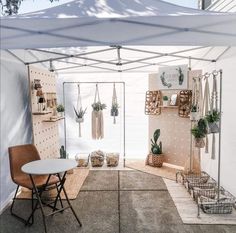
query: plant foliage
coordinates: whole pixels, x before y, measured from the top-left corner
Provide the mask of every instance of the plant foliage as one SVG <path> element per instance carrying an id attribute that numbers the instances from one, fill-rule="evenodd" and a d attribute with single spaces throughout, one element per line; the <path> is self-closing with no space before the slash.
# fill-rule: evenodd
<path id="1" fill-rule="evenodd" d="M 216 110 L 212 110 L 214 111 L 211 111 L 207 114 L 205 118 L 206 118 L 207 122 L 211 123 L 218 122 L 220 120 L 220 116 L 221 116 L 220 112 Z"/>
<path id="2" fill-rule="evenodd" d="M 2 10 L 1 14 L 4 15 L 11 15 L 18 14 L 18 11 L 22 2 L 24 1 L 22 0 L 0 0 L 0 3 Z M 58 0 L 48 0 L 52 3 L 54 1 L 60 1 Z"/>
<path id="3" fill-rule="evenodd" d="M 163 100 L 166 101 L 168 101 L 168 96 L 163 96 Z"/>
<path id="4" fill-rule="evenodd" d="M 61 104 L 60 103 L 57 107 L 57 112 L 64 112 L 65 110 L 64 106 Z"/>
<path id="5" fill-rule="evenodd" d="M 98 101 L 98 102 L 92 104 L 92 107 L 94 111 L 98 111 L 101 110 L 106 109 L 106 104 L 102 104 L 102 103 Z"/>
<path id="6" fill-rule="evenodd" d="M 154 154 L 159 155 L 157 154 L 162 154 L 162 142 L 160 141 L 158 145 L 157 143 L 158 139 L 160 136 L 160 129 L 159 129 L 155 130 L 155 131 L 153 135 L 153 139 L 151 139 L 151 152 Z"/>
<path id="7" fill-rule="evenodd" d="M 85 115 L 87 109 L 86 107 L 84 111 L 81 106 L 80 110 L 79 108 L 79 111 L 76 110 L 74 106 L 74 111 L 76 115 L 77 118 L 79 119 L 83 118 L 84 114 Z"/>
<path id="8" fill-rule="evenodd" d="M 198 122 L 191 130 L 192 135 L 196 138 L 204 138 L 206 136 L 207 132 L 207 123 L 205 119 L 201 118 Z"/>

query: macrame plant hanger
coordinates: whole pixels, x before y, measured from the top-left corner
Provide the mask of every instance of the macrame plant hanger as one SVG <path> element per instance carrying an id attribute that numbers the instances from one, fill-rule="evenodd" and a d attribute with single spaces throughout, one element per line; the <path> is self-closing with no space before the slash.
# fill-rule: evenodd
<path id="1" fill-rule="evenodd" d="M 103 115 L 103 111 L 100 109 L 98 109 L 98 111 L 93 109 L 92 114 L 92 138 L 96 140 L 101 139 L 104 137 L 104 130 Z M 94 101 L 94 104 L 99 102 L 100 103 L 101 103 L 99 94 L 98 85 L 97 83 L 96 86 Z"/>
<path id="2" fill-rule="evenodd" d="M 210 96 L 209 82 L 208 79 L 210 75 L 207 73 L 204 75 L 205 79 L 204 77 L 205 83 L 204 94 L 202 106 L 202 116 L 206 116 L 209 112 Z M 209 153 L 209 142 L 208 135 L 206 135 L 206 136 L 205 153 Z"/>
<path id="3" fill-rule="evenodd" d="M 80 91 L 80 86 L 78 83 L 78 91 L 77 106 L 77 113 L 81 112 L 82 110 L 82 103 Z M 80 118 L 76 117 L 76 122 L 79 123 L 79 137 L 82 137 L 81 130 L 81 124 L 84 120 L 83 116 L 82 118 Z"/>
<path id="4" fill-rule="evenodd" d="M 117 97 L 115 83 L 113 85 L 113 90 L 112 101 L 111 116 L 113 116 L 113 124 L 116 124 L 116 116 L 118 116 L 118 108 Z"/>
<path id="5" fill-rule="evenodd" d="M 218 98 L 217 85 L 217 81 L 216 76 L 217 76 L 214 72 L 212 73 L 213 77 L 213 84 L 211 96 L 211 101 L 210 110 L 212 114 L 213 110 L 218 111 Z M 211 159 L 215 159 L 215 153 L 216 155 L 215 149 L 215 145 L 216 141 L 215 137 L 215 133 L 213 133 L 212 136 L 212 150 Z"/>

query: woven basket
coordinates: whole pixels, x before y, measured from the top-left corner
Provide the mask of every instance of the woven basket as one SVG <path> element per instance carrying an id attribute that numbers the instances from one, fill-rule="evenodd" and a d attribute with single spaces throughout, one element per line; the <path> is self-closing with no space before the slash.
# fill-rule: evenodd
<path id="1" fill-rule="evenodd" d="M 149 165 L 155 167 L 162 167 L 164 160 L 164 156 L 163 154 L 159 155 L 154 154 L 150 153 L 151 154 L 148 154 L 146 161 L 146 165 Z"/>

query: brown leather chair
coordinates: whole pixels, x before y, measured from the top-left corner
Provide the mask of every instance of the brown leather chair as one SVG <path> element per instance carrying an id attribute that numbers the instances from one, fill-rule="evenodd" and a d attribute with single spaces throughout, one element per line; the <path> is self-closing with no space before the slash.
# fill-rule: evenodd
<path id="1" fill-rule="evenodd" d="M 33 185 L 29 176 L 23 172 L 22 173 L 21 167 L 25 164 L 31 162 L 31 161 L 40 160 L 40 157 L 38 152 L 35 146 L 31 144 L 27 144 L 25 145 L 21 145 L 10 147 L 9 148 L 9 155 L 10 167 L 11 177 L 14 183 L 17 184 L 17 187 L 13 200 L 10 210 L 12 215 L 16 217 L 27 225 L 31 225 L 33 223 L 34 203 L 34 196 Z M 30 189 L 32 194 L 31 196 L 32 204 L 32 212 L 28 219 L 24 219 L 18 215 L 13 212 L 13 209 L 18 191 L 20 186 Z M 33 176 L 33 179 L 37 188 L 40 189 L 45 190 L 44 184 L 47 182 L 48 176 L 44 175 L 39 175 L 41 176 Z M 59 179 L 55 176 L 51 176 L 49 181 L 47 185 L 58 189 Z M 60 198 L 61 206 L 62 204 L 61 200 Z"/>

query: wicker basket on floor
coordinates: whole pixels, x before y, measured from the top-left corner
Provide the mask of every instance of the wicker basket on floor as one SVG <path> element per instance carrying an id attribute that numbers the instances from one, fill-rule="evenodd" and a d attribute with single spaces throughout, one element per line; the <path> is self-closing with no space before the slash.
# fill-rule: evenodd
<path id="1" fill-rule="evenodd" d="M 160 155 L 159 153 L 158 155 L 150 153 L 150 155 L 149 153 L 146 159 L 146 163 L 144 164 L 149 165 L 155 167 L 162 167 L 164 160 L 164 155 L 162 154 Z"/>

